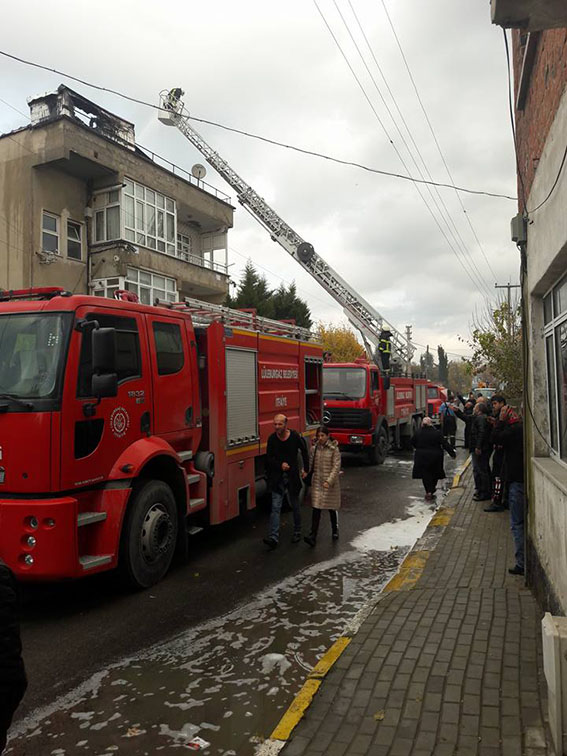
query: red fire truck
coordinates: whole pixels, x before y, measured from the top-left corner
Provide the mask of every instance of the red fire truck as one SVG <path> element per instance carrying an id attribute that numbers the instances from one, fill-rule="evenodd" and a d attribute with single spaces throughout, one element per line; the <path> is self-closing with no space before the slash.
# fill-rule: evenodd
<path id="1" fill-rule="evenodd" d="M 303 328 L 192 300 L 168 306 L 146 306 L 133 302 L 72 295 L 58 288 L 0 292 L 0 556 L 21 579 L 41 580 L 79 577 L 119 566 L 131 583 L 142 588 L 154 584 L 166 573 L 175 554 L 187 553 L 187 532 L 195 532 L 205 524 L 223 523 L 254 507 L 265 477 L 265 451 L 274 413 L 285 412 L 292 428 L 307 436 L 322 417 L 322 351 Z"/>
<path id="2" fill-rule="evenodd" d="M 427 415 L 433 419 L 434 423 L 438 425 L 440 421 L 440 416 L 439 412 L 442 404 L 448 400 L 448 393 L 445 387 L 435 384 L 428 383 L 427 392 Z"/>
<path id="3" fill-rule="evenodd" d="M 428 380 L 416 378 L 394 377 L 385 381 L 377 365 L 361 358 L 352 363 L 325 363 L 323 374 L 323 385 L 324 403 L 323 420 L 330 428 L 342 451 L 364 453 L 369 464 L 382 464 L 390 447 L 408 448 L 411 437 L 419 427 L 426 412 Z"/>

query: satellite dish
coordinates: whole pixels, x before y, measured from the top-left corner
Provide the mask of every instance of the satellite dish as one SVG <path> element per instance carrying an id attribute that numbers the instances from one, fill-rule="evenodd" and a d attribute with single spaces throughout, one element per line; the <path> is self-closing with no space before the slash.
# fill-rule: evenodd
<path id="1" fill-rule="evenodd" d="M 200 180 L 204 178 L 206 174 L 206 167 L 201 164 L 195 164 L 191 170 L 192 175 L 198 180 Z"/>

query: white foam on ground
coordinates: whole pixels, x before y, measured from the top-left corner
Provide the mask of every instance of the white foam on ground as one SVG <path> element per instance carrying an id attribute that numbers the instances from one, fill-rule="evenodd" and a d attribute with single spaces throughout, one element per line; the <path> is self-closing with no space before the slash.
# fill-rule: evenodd
<path id="1" fill-rule="evenodd" d="M 356 549 L 363 552 L 376 551 L 387 551 L 396 547 L 411 547 L 422 534 L 432 515 L 431 505 L 422 500 L 418 500 L 411 503 L 407 511 L 408 517 L 404 519 L 397 519 L 369 529 L 360 534 L 351 541 L 351 545 Z"/>

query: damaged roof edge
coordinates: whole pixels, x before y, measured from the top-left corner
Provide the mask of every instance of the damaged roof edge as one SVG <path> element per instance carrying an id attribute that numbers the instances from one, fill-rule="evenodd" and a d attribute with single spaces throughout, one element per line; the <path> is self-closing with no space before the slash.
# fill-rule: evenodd
<path id="1" fill-rule="evenodd" d="M 51 97 L 57 97 L 67 93 L 75 105 L 80 109 L 94 115 L 100 114 L 110 119 L 119 121 L 134 128 L 135 124 L 120 116 L 100 106 L 62 83 L 55 91 L 47 92 L 43 94 L 28 98 L 27 102 L 30 107 L 35 104 Z"/>

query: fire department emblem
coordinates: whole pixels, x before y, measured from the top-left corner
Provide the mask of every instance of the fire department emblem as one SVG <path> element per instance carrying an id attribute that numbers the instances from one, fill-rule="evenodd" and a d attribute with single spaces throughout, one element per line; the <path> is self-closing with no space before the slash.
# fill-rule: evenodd
<path id="1" fill-rule="evenodd" d="M 325 410 L 323 414 L 323 422 L 326 424 L 330 423 L 331 419 L 332 419 L 331 414 L 332 413 L 328 410 Z"/>
<path id="2" fill-rule="evenodd" d="M 126 433 L 129 427 L 130 421 L 127 411 L 122 407 L 118 407 L 113 410 L 110 419 L 110 425 L 113 435 L 118 438 L 122 438 Z"/>

